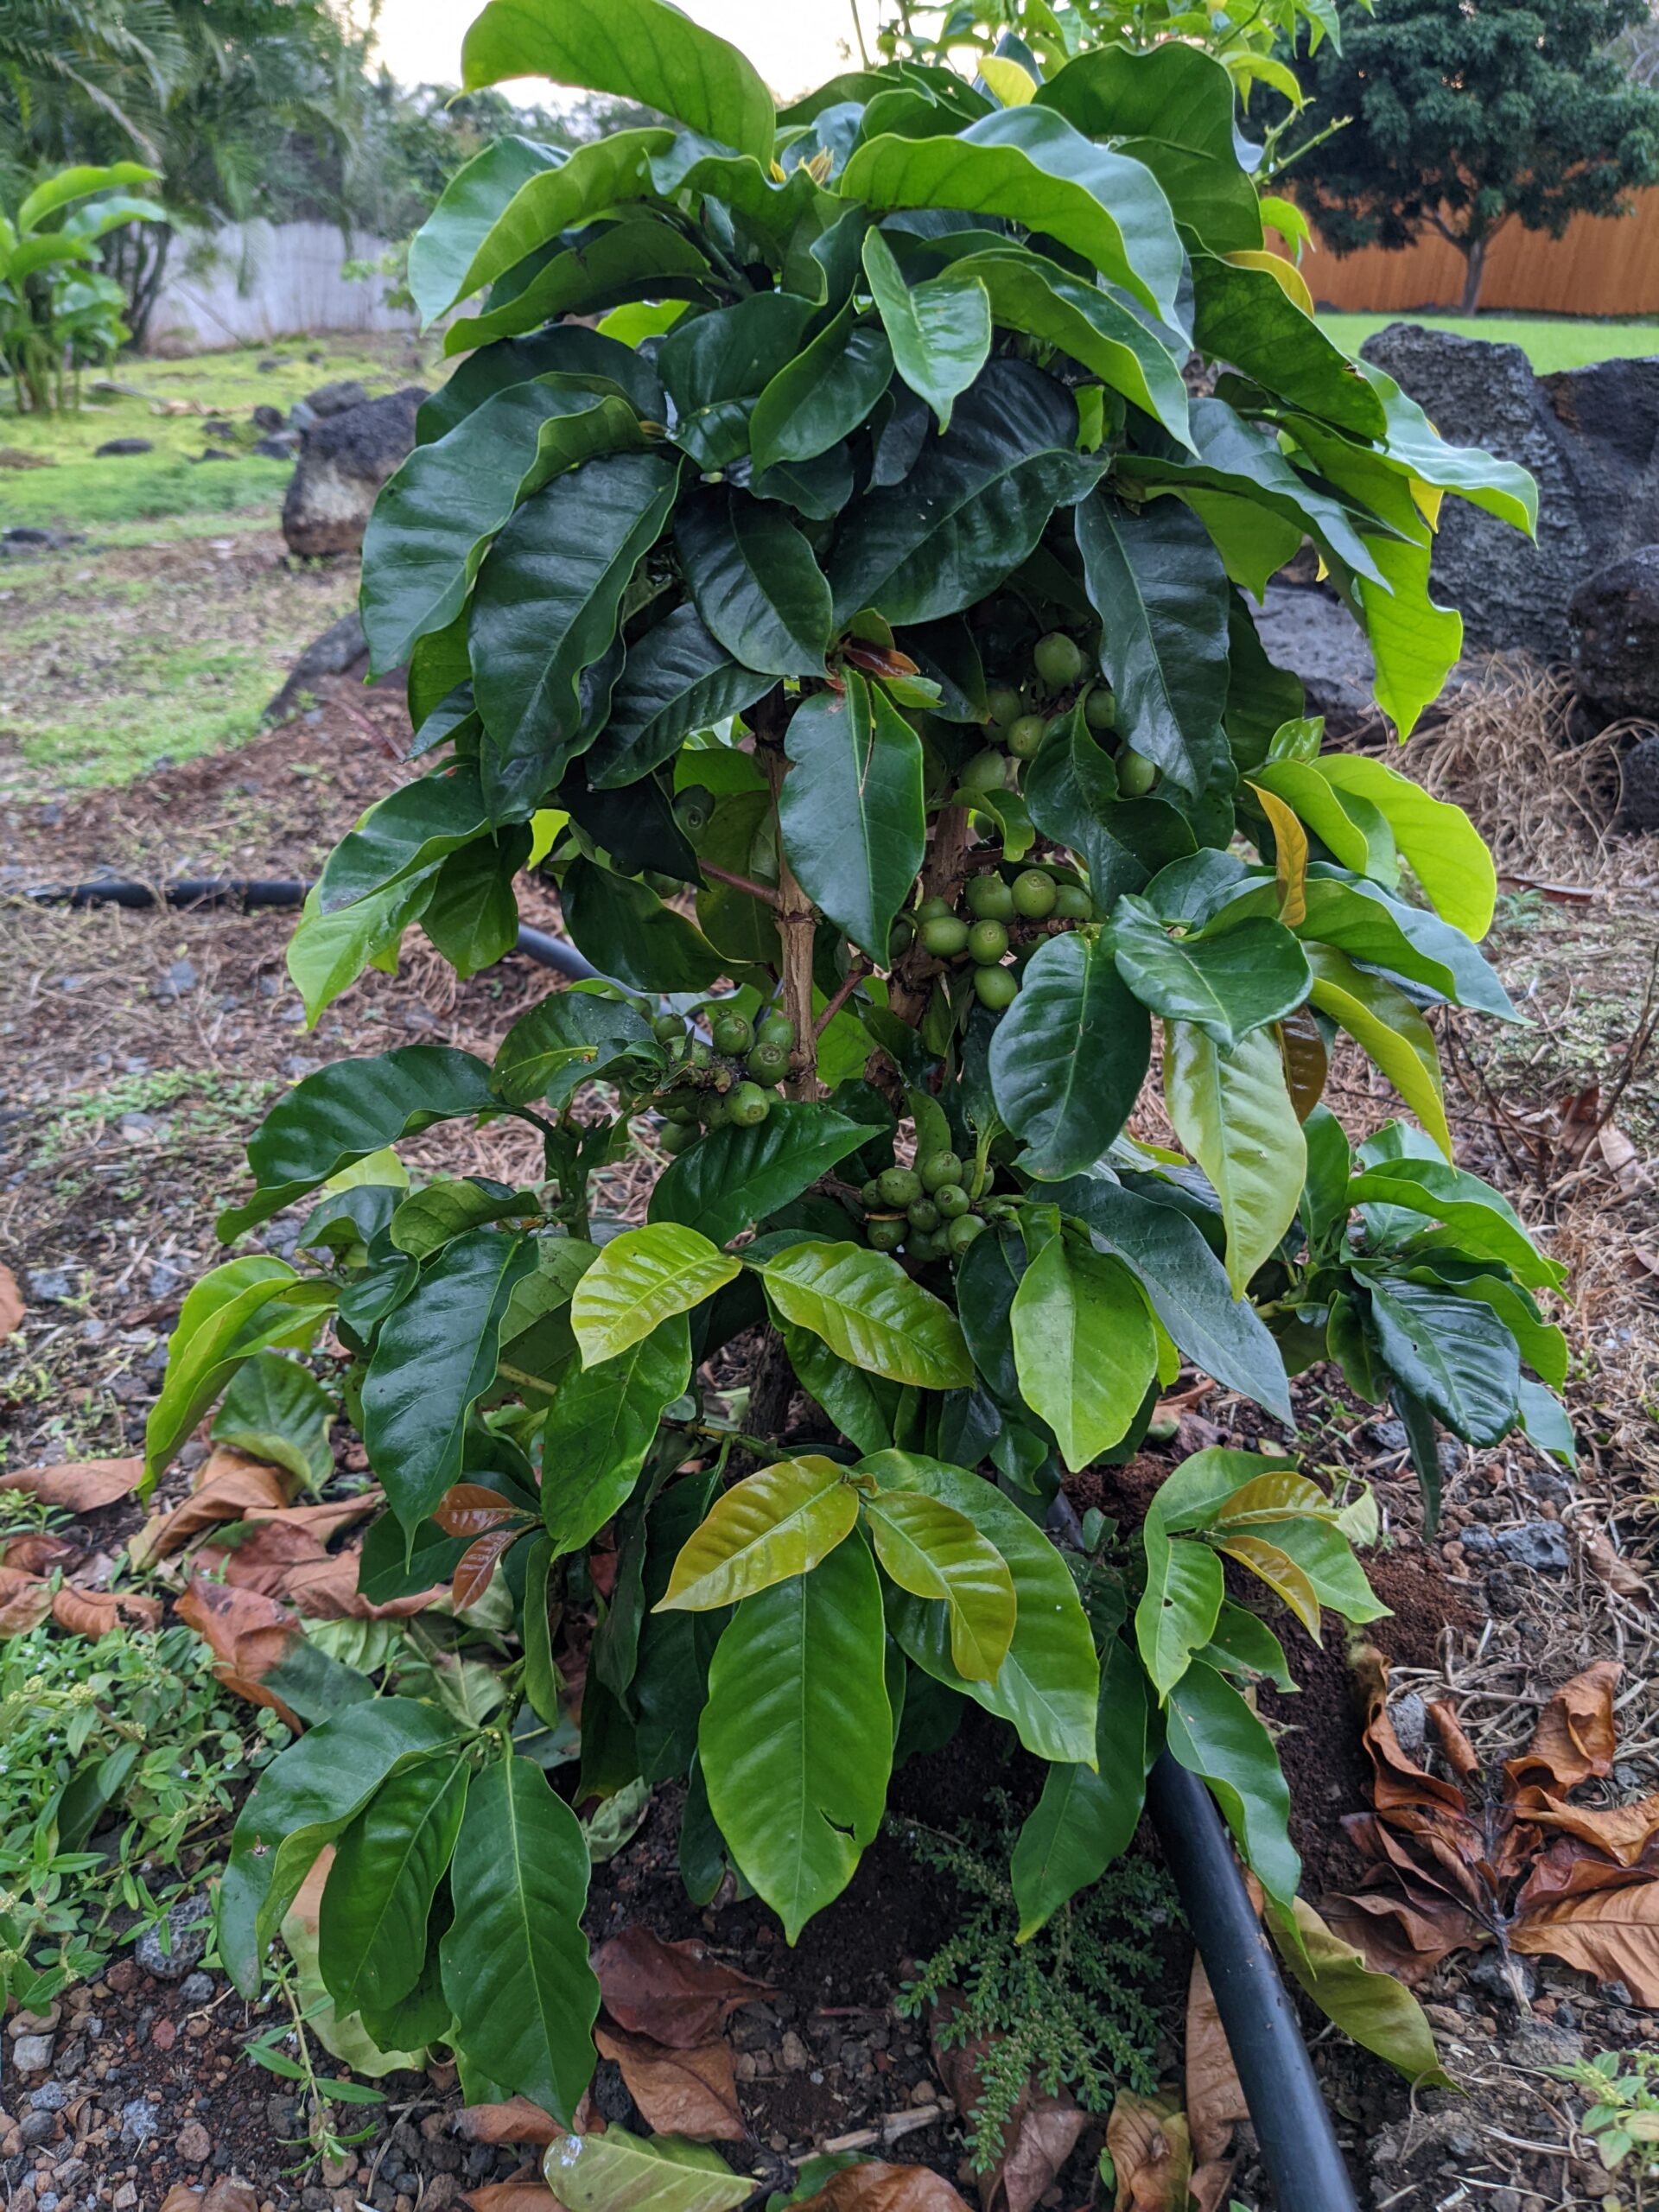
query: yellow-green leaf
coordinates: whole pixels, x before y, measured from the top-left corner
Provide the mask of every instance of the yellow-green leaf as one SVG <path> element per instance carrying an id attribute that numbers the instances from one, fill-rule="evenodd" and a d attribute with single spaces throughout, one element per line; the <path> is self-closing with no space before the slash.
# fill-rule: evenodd
<path id="1" fill-rule="evenodd" d="M 918 1598 L 944 1601 L 949 1610 L 952 1662 L 960 1674 L 969 1680 L 995 1681 L 1012 1642 L 1018 1607 L 1011 1572 L 995 1547 L 967 1516 L 939 1499 L 918 1492 L 886 1491 L 868 1501 L 867 1510 L 877 1557 L 895 1584 Z"/>
<path id="2" fill-rule="evenodd" d="M 1284 1603 L 1317 1642 L 1320 1630 L 1320 1606 L 1316 1591 L 1304 1571 L 1289 1555 L 1262 1538 L 1245 1534 L 1228 1535 L 1217 1547 L 1222 1553 L 1253 1571 Z"/>
<path id="3" fill-rule="evenodd" d="M 1280 1906 L 1268 1906 L 1268 1924 L 1284 1961 L 1320 2010 L 1357 2043 L 1389 2063 L 1418 2088 L 1455 2087 L 1440 2066 L 1432 2030 L 1417 1999 L 1395 1977 L 1367 1967 L 1359 1951 L 1336 1935 L 1305 1900 L 1296 1897 L 1288 1916 Z"/>
<path id="4" fill-rule="evenodd" d="M 1319 774 L 1338 791 L 1366 798 L 1387 818 L 1399 850 L 1408 861 L 1431 903 L 1442 918 L 1478 942 L 1490 931 L 1497 895 L 1497 869 L 1484 841 L 1461 808 L 1433 797 L 1408 779 L 1370 756 L 1341 753 L 1312 763 Z"/>
<path id="5" fill-rule="evenodd" d="M 709 1611 L 726 1605 L 790 1577 L 807 1573 L 849 1534 L 857 1518 L 858 1495 L 835 1463 L 819 1455 L 805 1455 L 764 1467 L 727 1490 L 680 1550 L 658 1611 Z"/>
<path id="6" fill-rule="evenodd" d="M 696 1231 L 674 1224 L 656 1224 L 624 1232 L 604 1246 L 577 1286 L 571 1300 L 570 1320 L 586 1366 L 611 1359 L 646 1336 L 663 1320 L 694 1307 L 740 1273 L 740 1263 Z"/>
<path id="7" fill-rule="evenodd" d="M 766 1262 L 760 1272 L 769 1297 L 781 1316 L 821 1338 L 842 1358 L 859 1368 L 917 1388 L 939 1390 L 971 1386 L 975 1372 L 957 1318 L 942 1301 L 914 1283 L 895 1259 L 849 1243 L 805 1243 L 791 1248 Z"/>
<path id="8" fill-rule="evenodd" d="M 1217 1191 L 1227 1234 L 1226 1266 L 1236 1299 L 1243 1297 L 1250 1278 L 1276 1247 L 1294 1218 L 1306 1173 L 1306 1141 L 1287 1087 L 1281 1058 L 1268 1030 L 1254 1030 L 1228 1052 L 1193 1024 L 1166 1024 L 1164 1071 L 1166 1104 L 1178 1134 Z"/>
<path id="9" fill-rule="evenodd" d="M 1361 1045 L 1450 1160 L 1453 1154 L 1445 1111 L 1442 1077 L 1434 1038 L 1421 1014 L 1394 985 L 1357 967 L 1346 956 L 1328 946 L 1310 944 L 1305 948 L 1314 978 L 1311 996 L 1313 1006 L 1332 1019 Z"/>

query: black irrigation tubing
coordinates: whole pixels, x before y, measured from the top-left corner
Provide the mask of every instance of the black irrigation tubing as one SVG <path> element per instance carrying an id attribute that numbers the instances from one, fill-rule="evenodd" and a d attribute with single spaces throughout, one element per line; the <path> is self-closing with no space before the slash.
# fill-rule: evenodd
<path id="1" fill-rule="evenodd" d="M 1357 2201 L 1290 2002 L 1213 1802 L 1202 1782 L 1164 1752 L 1148 1778 L 1147 1807 L 1206 1971 L 1244 2094 L 1279 2212 L 1358 2212 Z M 78 908 L 108 903 L 132 909 L 200 906 L 290 908 L 300 906 L 311 886 L 302 880 L 187 879 L 160 888 L 136 880 L 110 879 L 30 890 L 26 898 Z M 562 938 L 523 925 L 515 950 L 536 962 L 575 981 L 600 973 Z M 1079 1532 L 1061 1529 L 1061 1540 L 1075 1541 Z"/>
<path id="2" fill-rule="evenodd" d="M 75 885 L 41 887 L 22 894 L 35 903 L 60 905 L 77 909 L 110 903 L 129 909 L 227 907 L 245 912 L 255 908 L 293 908 L 300 906 L 312 886 L 303 880 L 217 878 L 181 880 L 160 887 L 137 880 L 99 878 Z M 600 973 L 565 939 L 524 925 L 519 928 L 515 950 L 572 980 L 585 980 Z"/>
<path id="3" fill-rule="evenodd" d="M 1358 2212 L 1357 2198 L 1288 1997 L 1213 1802 L 1203 1782 L 1164 1751 L 1153 1767 L 1147 1790 L 1148 1810 L 1207 1974 L 1279 2212 Z"/>

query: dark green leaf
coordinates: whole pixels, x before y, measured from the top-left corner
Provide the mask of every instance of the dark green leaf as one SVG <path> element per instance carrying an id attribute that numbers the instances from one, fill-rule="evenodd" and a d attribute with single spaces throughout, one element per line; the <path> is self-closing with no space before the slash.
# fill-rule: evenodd
<path id="1" fill-rule="evenodd" d="M 529 827 L 516 823 L 452 854 L 439 865 L 419 917 L 422 929 L 445 962 L 463 981 L 497 963 L 513 950 L 518 933 L 518 912 L 513 881 L 531 851 L 532 838 Z"/>
<path id="2" fill-rule="evenodd" d="M 1024 793 L 1033 826 L 1041 833 L 1073 852 L 1084 868 L 1098 911 L 1105 914 L 1121 893 L 1141 890 L 1153 874 L 1194 850 L 1193 831 L 1183 816 L 1160 799 L 1120 800 L 1116 768 L 1089 730 L 1081 705 L 1052 725 L 1025 777 Z"/>
<path id="3" fill-rule="evenodd" d="M 749 423 L 750 448 L 758 471 L 782 463 L 807 461 L 824 454 L 861 424 L 892 377 L 893 357 L 887 336 L 878 322 L 855 322 L 850 302 L 804 349 L 776 372 L 760 394 Z"/>
<path id="4" fill-rule="evenodd" d="M 493 395 L 550 373 L 581 378 L 602 378 L 620 387 L 641 416 L 661 423 L 664 413 L 664 391 L 648 359 L 620 341 L 576 322 L 482 346 L 458 362 L 439 390 L 423 402 L 416 416 L 416 437 L 423 445 L 438 441 Z"/>
<path id="5" fill-rule="evenodd" d="M 770 677 L 741 665 L 712 637 L 692 605 L 679 606 L 630 650 L 613 696 L 607 724 L 588 758 L 588 775 L 598 788 L 631 785 L 671 757 L 689 734 L 718 722 L 753 703 L 770 685 Z"/>
<path id="6" fill-rule="evenodd" d="M 1118 900 L 1109 935 L 1118 972 L 1141 1003 L 1166 1020 L 1192 1022 L 1224 1049 L 1231 1049 L 1246 1033 L 1283 1018 L 1305 1001 L 1313 984 L 1306 957 L 1293 934 L 1280 923 L 1260 917 L 1243 919 L 1231 927 L 1180 937 L 1167 933 L 1152 905 L 1131 894 Z"/>
<path id="7" fill-rule="evenodd" d="M 1108 944 L 1096 936 L 1068 931 L 1041 944 L 1024 968 L 1020 993 L 993 1034 L 988 1068 L 996 1109 L 1007 1126 L 1027 1145 L 1020 1163 L 1030 1173 L 1048 1180 L 1078 1173 L 1098 1160 L 1123 1126 L 1147 1073 L 1150 1053 L 1150 1021 L 1117 972 Z"/>
<path id="8" fill-rule="evenodd" d="M 833 630 L 830 588 L 805 537 L 779 507 L 737 490 L 710 489 L 684 501 L 675 518 L 675 543 L 697 612 L 714 637 L 745 667 L 777 675 L 822 674 Z"/>
<path id="9" fill-rule="evenodd" d="M 778 1328 L 798 1380 L 844 1435 L 861 1453 L 887 1449 L 893 1444 L 893 1425 L 899 1415 L 901 1387 L 847 1363 L 811 1332 L 782 1320 Z"/>
<path id="10" fill-rule="evenodd" d="M 1196 308 L 1194 332 L 1198 346 L 1212 359 L 1227 362 L 1316 417 L 1364 439 L 1382 439 L 1387 428 L 1382 405 L 1361 370 L 1293 300 L 1268 270 L 1235 264 L 1201 252 L 1192 260 Z"/>
<path id="11" fill-rule="evenodd" d="M 841 696 L 823 691 L 806 700 L 790 721 L 785 747 L 792 767 L 783 781 L 777 807 L 785 851 L 804 891 L 854 944 L 885 965 L 891 924 L 910 893 L 926 847 L 922 747 L 915 732 L 877 687 L 849 668 Z"/>
<path id="12" fill-rule="evenodd" d="M 567 931 L 580 950 L 632 989 L 671 992 L 706 990 L 726 972 L 727 962 L 685 917 L 663 903 L 647 886 L 616 875 L 580 857 L 570 863 L 563 880 L 561 901 Z"/>
<path id="13" fill-rule="evenodd" d="M 324 1984 L 341 2014 L 395 2006 L 409 1996 L 421 1975 L 433 1897 L 451 1859 L 465 1806 L 470 1766 L 465 1758 L 448 1755 L 409 1765 L 390 1777 L 342 1834 L 323 1890 L 319 1919 L 319 1957 Z"/>
<path id="14" fill-rule="evenodd" d="M 563 1104 L 575 1088 L 573 1074 L 596 1072 L 632 1051 L 652 1058 L 656 1050 L 650 1027 L 634 1006 L 620 998 L 577 990 L 552 992 L 513 1023 L 498 1048 L 492 1072 L 493 1085 L 503 1101 L 519 1105 L 556 1093 Z"/>
<path id="15" fill-rule="evenodd" d="M 1137 1827 L 1144 1801 L 1148 1715 L 1145 1675 L 1131 1647 L 1114 1636 L 1103 1657 L 1096 1728 L 1096 1771 L 1080 1764 L 1051 1765 L 1037 1804 L 1027 1818 L 1013 1850 L 1009 1874 L 1020 1920 L 1018 1940 L 1025 1942 L 1077 1892 L 1094 1882 L 1127 1849 Z"/>
<path id="16" fill-rule="evenodd" d="M 1512 1335 L 1489 1306 L 1414 1282 L 1361 1275 L 1370 1289 L 1370 1318 L 1381 1356 L 1395 1377 L 1459 1436 L 1474 1444 L 1497 1443 L 1515 1422 L 1520 1380 L 1518 1351 Z"/>
<path id="17" fill-rule="evenodd" d="M 213 1439 L 267 1463 L 283 1467 L 308 1486 L 316 1490 L 334 1471 L 327 1431 L 337 1408 L 335 1401 L 303 1364 L 272 1351 L 258 1353 L 240 1366 L 213 1423 Z"/>
<path id="18" fill-rule="evenodd" d="M 750 420 L 760 395 L 777 373 L 796 356 L 816 309 L 811 301 L 785 290 L 759 291 L 735 305 L 682 320 L 659 348 L 656 365 L 676 410 L 671 434 L 701 471 L 715 471 L 728 467 L 750 450 Z"/>
<path id="19" fill-rule="evenodd" d="M 565 151 L 509 133 L 490 142 L 448 181 L 432 213 L 410 244 L 407 280 L 423 324 L 430 322 L 461 295 L 464 280 L 480 245 L 520 187 L 533 176 L 564 164 Z"/>
<path id="20" fill-rule="evenodd" d="M 694 1148 L 673 1160 L 652 1190 L 647 1218 L 683 1224 L 721 1246 L 789 1203 L 866 1140 L 867 1129 L 823 1104 L 775 1101 L 765 1122 L 746 1128 L 728 1122 L 708 1133 Z"/>
<path id="21" fill-rule="evenodd" d="M 691 1370 L 689 1326 L 683 1314 L 676 1314 L 609 1359 L 570 1371 L 559 1387 L 543 1432 L 542 1502 L 543 1516 L 556 1554 L 581 1549 L 630 1497 L 658 1431 L 660 1415 L 686 1389 Z"/>
<path id="22" fill-rule="evenodd" d="M 1123 1263 L 1062 1236 L 1052 1236 L 1026 1270 L 1012 1303 L 1010 1320 L 1020 1394 L 1026 1404 L 1054 1430 L 1066 1468 L 1078 1472 L 1126 1435 L 1155 1376 L 1156 1348 L 1152 1321 L 1140 1286 Z"/>
<path id="23" fill-rule="evenodd" d="M 1271 1736 L 1239 1694 L 1213 1668 L 1196 1660 L 1169 1694 L 1166 1710 L 1167 1744 L 1176 1761 L 1210 1783 L 1245 1860 L 1270 1897 L 1288 1909 L 1300 1881 L 1302 1864 L 1287 1835 L 1289 1796 Z"/>
<path id="24" fill-rule="evenodd" d="M 974 382 L 988 357 L 992 332 L 990 302 L 984 286 L 971 276 L 951 275 L 908 285 L 888 243 L 877 228 L 865 235 L 863 264 L 892 352 L 893 362 L 906 385 L 933 409 L 942 431 L 948 429 L 955 400 Z"/>
<path id="25" fill-rule="evenodd" d="M 551 335 L 539 327 L 553 317 L 590 314 L 640 299 L 709 301 L 715 280 L 709 262 L 693 242 L 655 213 L 623 207 L 616 211 L 623 219 L 563 233 L 575 242 L 556 251 L 551 243 L 539 248 L 493 286 L 485 311 L 451 321 L 446 335 L 446 351 L 452 354 L 473 346 L 483 349 L 526 333 Z M 628 182 L 643 186 L 650 169 L 631 167 Z M 659 385 L 651 418 L 660 423 L 664 412 Z"/>

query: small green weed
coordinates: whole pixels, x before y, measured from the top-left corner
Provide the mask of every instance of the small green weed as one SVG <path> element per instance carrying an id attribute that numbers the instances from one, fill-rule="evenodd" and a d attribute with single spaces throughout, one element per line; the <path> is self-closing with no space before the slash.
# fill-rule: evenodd
<path id="1" fill-rule="evenodd" d="M 239 1135 L 279 1087 L 271 1077 L 236 1077 L 209 1069 L 166 1069 L 118 1078 L 102 1090 L 71 1101 L 57 1109 L 30 1164 L 34 1168 L 48 1168 L 78 1152 L 109 1123 L 131 1113 L 169 1114 L 168 1140 L 178 1149 Z"/>
<path id="2" fill-rule="evenodd" d="M 949 2048 L 986 2038 L 977 2065 L 983 2094 L 968 2114 L 964 2142 L 980 2171 L 995 2164 L 1021 2095 L 1031 2081 L 1050 2095 L 1067 2088 L 1086 2112 L 1105 2118 L 1122 2085 L 1149 2095 L 1158 2086 L 1154 2061 L 1160 2023 L 1145 1992 L 1160 1974 L 1160 1935 L 1179 1917 L 1173 1891 L 1160 1871 L 1141 1859 L 1120 1859 L 1023 1945 L 1017 1942 L 1019 1917 L 1008 1878 L 1009 1853 L 1020 1825 L 1005 1795 L 991 1792 L 992 1821 L 946 1834 L 893 1817 L 887 1826 L 924 1865 L 948 1876 L 963 1895 L 963 1915 L 950 1937 L 900 1991 L 894 2007 L 905 2018 L 917 2018 L 950 1992 L 961 1999 L 939 2041 Z"/>
<path id="3" fill-rule="evenodd" d="M 214 1677 L 207 1648 L 185 1627 L 90 1639 L 42 1626 L 0 1643 L 0 1996 L 38 2010 L 70 1982 L 98 1974 L 118 1942 L 159 1920 L 187 1885 L 181 1863 L 190 1847 L 231 1813 L 232 1785 L 269 1760 L 288 1738 L 274 1713 L 231 1706 Z M 124 1935 L 115 1932 L 116 1916 L 131 1916 Z"/>
<path id="4" fill-rule="evenodd" d="M 1600 2052 L 1592 2058 L 1546 2069 L 1587 2094 L 1591 2101 L 1580 2125 L 1593 2140 L 1603 2165 L 1617 2173 L 1635 2153 L 1633 2162 L 1624 2177 L 1633 2189 L 1628 2212 L 1643 2212 L 1659 2201 L 1647 2185 L 1659 2180 L 1659 2051 Z M 1627 2212 L 1623 2190 L 1601 2199 L 1602 2212 Z"/>

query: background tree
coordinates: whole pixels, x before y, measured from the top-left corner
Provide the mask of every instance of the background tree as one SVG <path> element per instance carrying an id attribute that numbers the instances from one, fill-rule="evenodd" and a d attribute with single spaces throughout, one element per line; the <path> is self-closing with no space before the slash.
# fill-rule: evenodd
<path id="1" fill-rule="evenodd" d="M 1659 94 L 1633 85 L 1610 43 L 1649 19 L 1644 0 L 1533 0 L 1524 7 L 1457 0 L 1378 0 L 1373 16 L 1352 21 L 1340 49 L 1331 41 L 1299 65 L 1304 86 L 1321 117 L 1349 116 L 1348 126 L 1310 148 L 1300 171 L 1304 204 L 1327 243 L 1340 254 L 1370 244 L 1399 250 L 1433 228 L 1465 258 L 1462 312 L 1477 308 L 1490 244 L 1510 219 L 1559 238 L 1573 213 L 1622 214 L 1630 189 L 1659 181 Z"/>

